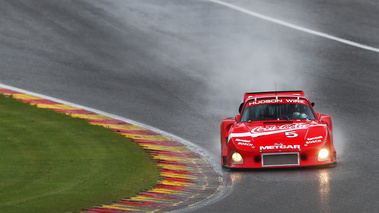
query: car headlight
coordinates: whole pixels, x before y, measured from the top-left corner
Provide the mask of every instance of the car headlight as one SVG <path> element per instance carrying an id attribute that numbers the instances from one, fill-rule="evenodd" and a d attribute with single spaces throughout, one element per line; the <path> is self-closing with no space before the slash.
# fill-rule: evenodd
<path id="1" fill-rule="evenodd" d="M 232 150 L 231 159 L 231 163 L 234 164 L 243 164 L 244 162 L 243 158 L 241 154 L 234 150 Z"/>
<path id="2" fill-rule="evenodd" d="M 329 150 L 325 148 L 324 148 L 320 150 L 318 156 L 318 161 L 325 161 L 330 160 L 329 154 Z"/>

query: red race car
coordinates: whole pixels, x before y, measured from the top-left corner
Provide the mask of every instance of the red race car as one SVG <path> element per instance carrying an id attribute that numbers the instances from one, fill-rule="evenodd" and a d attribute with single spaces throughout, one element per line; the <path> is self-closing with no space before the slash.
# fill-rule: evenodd
<path id="1" fill-rule="evenodd" d="M 309 99 L 305 96 L 303 91 L 275 91 L 271 92 L 265 92 L 245 93 L 244 100 L 239 109 L 240 114 L 233 118 L 226 118 L 222 120 L 221 127 L 221 145 L 222 149 L 221 160 L 223 167 L 234 168 L 268 168 L 309 166 L 331 164 L 336 163 L 336 151 L 333 145 L 332 122 L 330 115 L 315 113 L 313 107 L 315 103 L 310 103 Z"/>

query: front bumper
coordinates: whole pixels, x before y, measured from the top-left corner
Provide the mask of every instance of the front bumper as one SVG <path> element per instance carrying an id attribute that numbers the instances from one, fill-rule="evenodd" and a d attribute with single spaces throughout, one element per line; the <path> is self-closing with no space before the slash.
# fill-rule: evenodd
<path id="1" fill-rule="evenodd" d="M 329 152 L 329 156 L 321 161 L 319 159 L 319 153 L 322 148 L 311 148 L 313 149 L 296 150 L 276 151 L 269 151 L 247 150 L 228 150 L 227 162 L 225 166 L 231 168 L 268 168 L 301 167 L 323 165 L 332 164 L 336 162 L 336 153 L 332 149 L 328 148 Z M 234 163 L 231 157 L 231 153 L 238 152 L 243 158 L 243 164 L 239 163 Z"/>

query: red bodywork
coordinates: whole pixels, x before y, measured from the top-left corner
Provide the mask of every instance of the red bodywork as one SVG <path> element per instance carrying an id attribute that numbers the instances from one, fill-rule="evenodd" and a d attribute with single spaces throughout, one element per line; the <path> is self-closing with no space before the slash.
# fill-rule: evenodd
<path id="1" fill-rule="evenodd" d="M 336 162 L 336 151 L 333 145 L 332 122 L 330 116 L 326 114 L 320 114 L 314 112 L 313 106 L 305 96 L 303 91 L 279 91 L 275 92 L 245 93 L 244 100 L 241 105 L 240 112 L 235 118 L 226 118 L 222 120 L 221 127 L 221 145 L 222 147 L 221 160 L 223 166 L 231 168 L 268 168 L 309 166 L 329 164 Z M 246 120 L 248 113 L 257 115 L 253 106 L 259 106 L 261 110 L 267 106 L 268 103 L 271 107 L 288 106 L 299 106 L 308 109 L 308 116 L 305 116 L 301 119 L 291 118 L 288 116 L 284 118 L 279 117 L 268 119 L 260 119 Z"/>

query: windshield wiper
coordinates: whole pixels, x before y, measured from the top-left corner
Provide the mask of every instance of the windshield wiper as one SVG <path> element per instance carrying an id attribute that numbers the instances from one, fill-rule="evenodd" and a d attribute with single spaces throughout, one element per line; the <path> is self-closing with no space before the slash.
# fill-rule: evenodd
<path id="1" fill-rule="evenodd" d="M 293 123 L 288 116 L 284 117 L 277 117 L 276 120 L 272 119 L 274 120 L 264 122 L 264 124 L 268 124 L 281 123 Z"/>
<path id="2" fill-rule="evenodd" d="M 285 120 L 279 120 L 277 121 L 267 121 L 262 123 L 266 124 L 270 124 L 283 123 L 293 123 L 293 121 L 287 120 L 283 121 Z"/>

